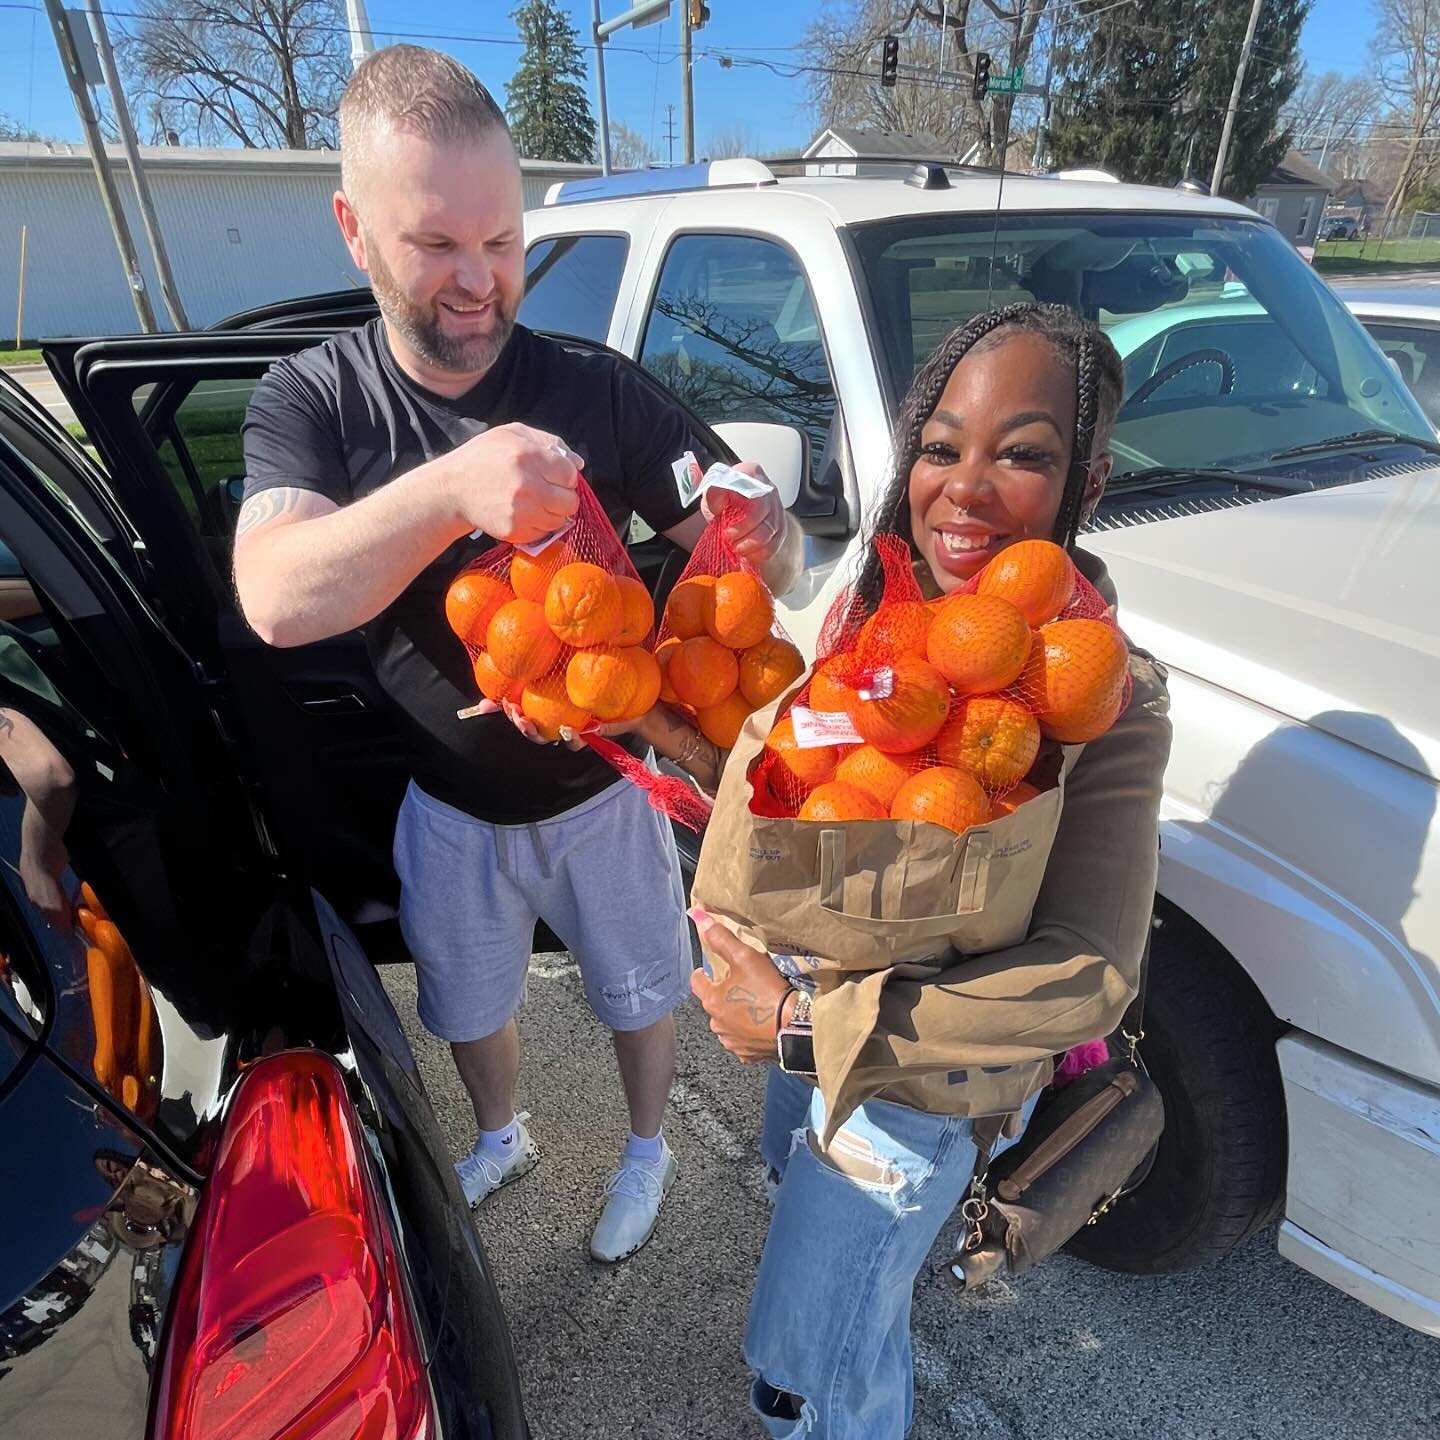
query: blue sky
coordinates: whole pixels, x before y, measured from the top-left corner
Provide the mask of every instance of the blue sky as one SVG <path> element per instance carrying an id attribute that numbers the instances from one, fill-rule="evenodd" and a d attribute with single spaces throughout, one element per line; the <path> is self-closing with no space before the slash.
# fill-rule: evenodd
<path id="1" fill-rule="evenodd" d="M 710 0 L 712 20 L 696 37 L 697 50 L 728 52 L 740 62 L 725 70 L 714 56 L 701 54 L 695 66 L 696 129 L 699 146 L 715 131 L 738 123 L 766 150 L 799 147 L 814 129 L 803 78 L 787 78 L 752 62 L 791 63 L 808 20 L 821 6 L 798 0 Z M 514 0 L 369 0 L 370 23 L 378 38 L 429 31 L 430 42 L 462 59 L 500 96 L 520 53 L 509 14 Z M 44 133 L 79 139 L 80 132 L 40 0 L 0 0 L 0 110 Z M 666 158 L 666 104 L 675 104 L 676 155 L 680 156 L 679 2 L 667 22 L 617 36 L 607 50 L 606 68 L 611 115 L 650 139 L 661 158 Z M 1368 67 L 1369 6 L 1361 0 L 1316 0 L 1302 39 L 1310 69 L 1351 72 Z M 567 6 L 582 34 L 589 33 L 590 0 L 568 0 Z M 602 0 L 602 13 L 613 16 L 626 8 L 627 0 Z M 127 0 L 105 0 L 107 11 L 125 12 Z"/>

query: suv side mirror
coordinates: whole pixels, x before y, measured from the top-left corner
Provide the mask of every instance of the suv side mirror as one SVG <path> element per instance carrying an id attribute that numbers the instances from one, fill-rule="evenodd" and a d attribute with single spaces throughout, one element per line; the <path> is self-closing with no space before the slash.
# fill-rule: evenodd
<path id="1" fill-rule="evenodd" d="M 759 464 L 778 492 L 786 509 L 790 509 L 798 498 L 809 460 L 807 436 L 797 428 L 777 423 L 733 421 L 713 425 L 715 432 L 742 460 Z"/>

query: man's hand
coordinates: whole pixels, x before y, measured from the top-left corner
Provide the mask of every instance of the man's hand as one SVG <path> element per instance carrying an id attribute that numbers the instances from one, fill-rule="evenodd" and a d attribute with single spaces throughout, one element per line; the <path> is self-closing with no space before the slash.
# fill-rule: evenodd
<path id="1" fill-rule="evenodd" d="M 723 1046 L 745 1064 L 776 1060 L 782 1005 L 788 1005 L 787 997 L 795 993 L 766 952 L 741 941 L 724 926 L 699 909 L 689 911 L 699 933 L 702 947 L 710 958 L 713 979 L 699 968 L 691 973 L 691 989 L 709 1015 L 711 1029 Z"/>
<path id="2" fill-rule="evenodd" d="M 583 460 L 554 435 L 517 423 L 496 427 L 470 439 L 442 459 L 443 473 L 457 511 L 471 530 L 479 530 L 497 541 L 528 544 L 551 534 L 578 509 L 577 485 Z"/>
<path id="3" fill-rule="evenodd" d="M 725 536 L 740 556 L 759 568 L 780 550 L 787 536 L 788 518 L 778 493 L 758 464 L 747 462 L 732 467 L 738 472 L 766 482 L 767 492 L 763 497 L 742 496 L 717 485 L 707 490 L 701 498 L 701 511 L 708 523 L 722 515 Z"/>

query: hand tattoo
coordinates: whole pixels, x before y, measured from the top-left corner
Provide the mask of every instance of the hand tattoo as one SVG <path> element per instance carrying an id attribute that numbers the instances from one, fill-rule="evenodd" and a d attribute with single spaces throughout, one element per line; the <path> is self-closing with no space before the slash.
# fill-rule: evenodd
<path id="1" fill-rule="evenodd" d="M 754 992 L 745 987 L 736 985 L 731 987 L 725 996 L 726 1004 L 745 1005 L 750 1021 L 758 1026 L 767 1024 L 773 1017 L 771 1010 Z"/>

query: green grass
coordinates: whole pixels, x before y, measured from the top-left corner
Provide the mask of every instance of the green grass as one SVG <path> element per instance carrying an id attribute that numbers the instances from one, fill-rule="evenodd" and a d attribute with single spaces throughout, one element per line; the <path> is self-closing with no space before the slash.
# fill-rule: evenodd
<path id="1" fill-rule="evenodd" d="M 11 367 L 43 363 L 40 351 L 32 342 L 24 342 L 18 350 L 12 342 L 0 345 L 0 367 Z"/>
<path id="2" fill-rule="evenodd" d="M 1425 269 L 1440 269 L 1440 235 L 1417 239 L 1329 241 L 1317 243 L 1314 265 L 1322 274 L 1383 274 L 1396 270 Z"/>

